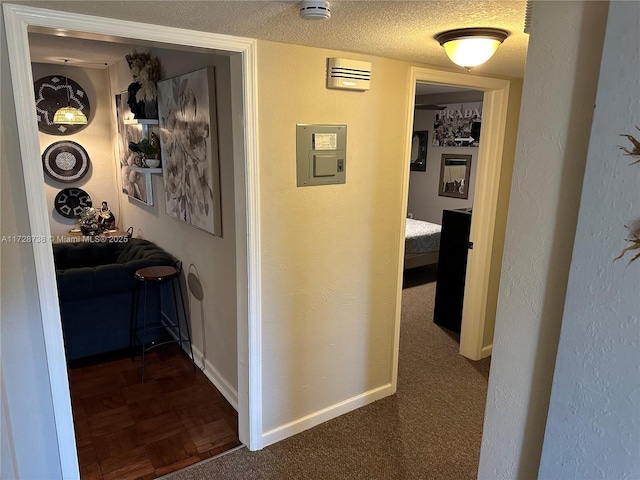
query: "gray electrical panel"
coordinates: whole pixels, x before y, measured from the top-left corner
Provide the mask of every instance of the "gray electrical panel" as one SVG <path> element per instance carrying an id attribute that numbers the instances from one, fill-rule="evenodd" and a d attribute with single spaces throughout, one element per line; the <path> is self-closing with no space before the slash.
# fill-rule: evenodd
<path id="1" fill-rule="evenodd" d="M 297 186 L 329 185 L 334 184 L 344 184 L 346 180 L 346 125 L 319 125 L 297 124 L 296 130 L 297 180 Z"/>

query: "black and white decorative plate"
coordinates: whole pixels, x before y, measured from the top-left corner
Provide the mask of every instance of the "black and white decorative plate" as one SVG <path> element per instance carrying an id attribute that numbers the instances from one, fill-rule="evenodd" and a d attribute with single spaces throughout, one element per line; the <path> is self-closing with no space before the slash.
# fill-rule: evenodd
<path id="1" fill-rule="evenodd" d="M 77 181 L 84 177 L 88 171 L 90 164 L 90 159 L 86 151 L 80 144 L 70 141 L 60 141 L 52 144 L 47 147 L 42 155 L 43 167 L 46 174 L 53 179 L 62 182 L 69 183 Z"/>
<path id="2" fill-rule="evenodd" d="M 92 206 L 92 201 L 88 193 L 81 189 L 77 188 L 67 188 L 60 191 L 56 196 L 54 202 L 54 207 L 59 214 L 67 218 L 79 218 L 83 208 Z"/>
<path id="3" fill-rule="evenodd" d="M 85 91 L 80 85 L 71 79 L 61 75 L 54 75 L 41 78 L 34 83 L 36 106 L 36 111 L 38 122 L 38 127 L 41 132 L 53 135 L 68 135 L 76 133 L 85 127 L 87 124 L 77 125 L 66 125 L 54 124 L 53 121 L 56 111 L 62 107 L 69 106 L 80 109 L 89 120 L 90 116 L 90 107 L 89 100 Z"/>

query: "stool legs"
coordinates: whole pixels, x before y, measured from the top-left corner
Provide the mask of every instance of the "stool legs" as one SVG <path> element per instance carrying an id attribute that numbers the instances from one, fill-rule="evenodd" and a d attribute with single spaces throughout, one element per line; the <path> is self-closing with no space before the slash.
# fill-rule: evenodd
<path id="1" fill-rule="evenodd" d="M 147 333 L 146 326 L 146 320 L 147 314 L 146 316 L 147 298 L 147 282 L 144 282 L 144 292 L 143 315 L 142 338 L 141 344 L 142 342 L 142 362 L 141 379 L 141 383 L 144 383 L 145 359 L 145 353 L 147 349 L 146 346 L 146 337 Z"/>
<path id="2" fill-rule="evenodd" d="M 181 347 L 184 342 L 188 343 L 194 372 L 196 368 L 192 347 L 189 322 L 182 287 L 180 283 L 180 270 L 170 267 L 173 271 L 163 272 L 164 278 L 149 276 L 145 278 L 144 272 L 148 274 L 150 269 L 142 269 L 137 271 L 135 276 L 139 282 L 136 286 L 136 290 L 134 294 L 130 338 L 130 343 L 132 355 L 132 361 L 135 357 L 135 346 L 138 342 L 141 346 L 142 365 L 141 376 L 141 382 L 144 383 L 145 365 L 145 355 L 148 350 L 169 343 L 178 343 Z M 147 285 L 150 281 L 157 285 L 171 280 L 175 315 L 175 324 L 160 322 L 152 323 L 147 327 Z M 177 339 L 173 339 L 159 342 L 147 347 L 147 339 L 150 331 L 158 330 L 168 330 L 174 327 L 177 331 Z M 181 321 L 178 306 L 178 292 L 180 297 L 186 330 L 186 340 L 182 336 Z M 143 295 L 142 303 L 142 324 L 141 329 L 139 320 L 140 306 L 140 295 Z M 175 282 L 178 282 L 177 289 Z"/>
<path id="3" fill-rule="evenodd" d="M 130 341 L 129 345 L 132 361 L 135 359 L 136 332 L 138 327 L 138 315 L 140 288 L 140 282 L 136 282 L 136 286 L 134 291 L 132 294 L 132 307 L 130 325 Z"/>
<path id="4" fill-rule="evenodd" d="M 173 286 L 174 300 L 174 305 L 176 313 L 176 320 L 178 324 L 178 331 L 179 339 L 182 344 L 182 337 L 180 327 L 180 323 L 178 311 L 177 301 L 177 297 L 175 284 L 177 283 L 184 316 L 188 343 L 194 371 L 196 367 L 195 364 L 195 359 L 193 353 L 191 340 L 189 322 L 187 316 L 186 305 L 184 299 L 182 288 L 180 281 L 180 277 L 176 277 L 172 285 Z"/>

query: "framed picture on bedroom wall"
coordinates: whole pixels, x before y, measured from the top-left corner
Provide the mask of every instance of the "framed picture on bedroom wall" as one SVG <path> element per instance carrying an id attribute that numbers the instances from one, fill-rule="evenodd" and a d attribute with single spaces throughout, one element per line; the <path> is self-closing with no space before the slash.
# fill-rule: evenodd
<path id="1" fill-rule="evenodd" d="M 451 197 L 464 199 L 468 199 L 469 191 L 469 185 L 472 155 L 448 154 L 441 155 L 441 166 L 438 196 L 442 196 Z"/>
<path id="2" fill-rule="evenodd" d="M 428 131 L 413 131 L 410 167 L 410 171 L 426 171 L 427 149 L 428 135 Z"/>
<path id="3" fill-rule="evenodd" d="M 432 146 L 449 147 L 479 147 L 483 108 L 483 102 L 470 102 L 472 103 L 442 105 L 444 108 L 435 112 Z"/>

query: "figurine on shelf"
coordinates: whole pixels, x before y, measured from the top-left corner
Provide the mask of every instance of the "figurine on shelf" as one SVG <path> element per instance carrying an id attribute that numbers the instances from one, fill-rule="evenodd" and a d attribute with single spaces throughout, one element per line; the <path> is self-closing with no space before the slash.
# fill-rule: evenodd
<path id="1" fill-rule="evenodd" d="M 94 236 L 100 233 L 98 224 L 96 220 L 96 210 L 92 207 L 86 207 L 81 210 L 80 216 L 80 227 L 81 231 L 84 236 Z"/>
<path id="2" fill-rule="evenodd" d="M 98 221 L 101 231 L 114 230 L 116 227 L 116 220 L 114 215 L 109 208 L 107 202 L 103 200 L 101 209 L 98 217 Z"/>

